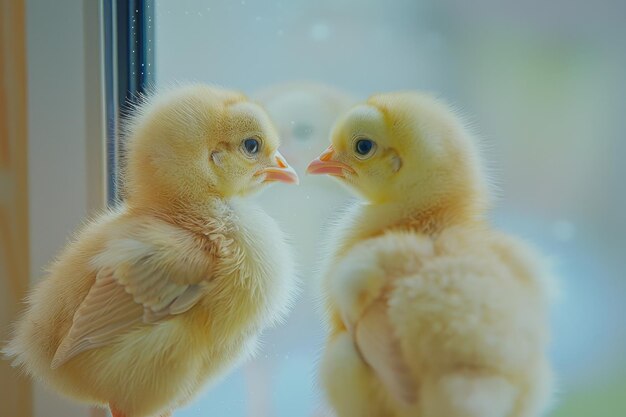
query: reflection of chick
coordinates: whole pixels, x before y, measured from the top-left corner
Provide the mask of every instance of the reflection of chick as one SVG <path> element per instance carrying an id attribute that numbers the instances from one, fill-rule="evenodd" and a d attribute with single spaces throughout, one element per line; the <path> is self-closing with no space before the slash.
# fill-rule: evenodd
<path id="1" fill-rule="evenodd" d="M 318 154 L 320 146 L 326 143 L 337 114 L 348 110 L 355 102 L 347 94 L 322 84 L 306 83 L 287 83 L 265 89 L 259 96 L 261 101 L 279 130 L 281 138 L 281 150 L 296 170 L 304 171 L 308 162 Z M 259 201 L 264 208 L 271 211 L 277 220 L 293 238 L 298 262 L 304 274 L 310 273 L 316 261 L 315 253 L 318 248 L 320 229 L 324 219 L 332 208 L 346 201 L 345 191 L 337 184 L 330 183 L 321 178 L 307 176 L 298 188 L 278 188 L 259 196 Z M 305 282 L 310 282 L 309 277 L 305 277 Z"/>
<path id="2" fill-rule="evenodd" d="M 326 143 L 337 114 L 348 110 L 355 101 L 349 95 L 332 87 L 316 83 L 290 82 L 269 87 L 255 95 L 267 110 L 278 130 L 281 138 L 281 151 L 297 171 L 305 171 L 307 163 L 319 153 L 319 149 Z M 269 211 L 293 241 L 296 259 L 302 279 L 308 290 L 320 287 L 312 284 L 319 241 L 323 234 L 321 227 L 333 208 L 345 202 L 348 198 L 340 186 L 322 178 L 306 176 L 298 187 L 276 187 L 260 195 L 258 201 L 265 210 Z M 276 415 L 270 404 L 273 392 L 288 388 L 279 385 L 275 386 L 268 384 L 273 375 L 284 373 L 297 377 L 311 374 L 310 366 L 317 353 L 317 344 L 322 331 L 316 312 L 310 290 L 297 304 L 286 325 L 271 330 L 265 339 L 274 341 L 263 346 L 267 357 L 247 366 L 246 370 L 251 381 L 260 381 L 251 387 L 250 412 L 249 417 L 263 417 Z M 291 388 L 292 395 L 304 400 L 315 395 L 314 385 L 299 384 L 297 393 Z M 301 333 L 303 328 L 307 328 L 306 334 Z M 285 361 L 285 354 L 292 359 Z"/>
<path id="3" fill-rule="evenodd" d="M 17 325 L 15 336 L 6 350 L 27 371 L 67 395 L 94 404 L 109 405 L 115 417 L 141 417 L 167 413 L 191 397 L 206 380 L 213 379 L 253 351 L 258 332 L 285 313 L 292 287 L 289 254 L 279 229 L 267 214 L 236 199 L 272 181 L 294 182 L 298 179 L 277 151 L 279 139 L 264 111 L 240 94 L 196 84 L 156 98 L 141 109 L 131 129 L 128 152 L 127 199 L 119 209 L 108 212 L 84 228 L 75 241 L 64 250 L 46 278 L 32 292 L 27 313 Z"/>
<path id="4" fill-rule="evenodd" d="M 275 123 L 281 139 L 281 151 L 299 173 L 306 169 L 306 165 L 316 156 L 322 143 L 326 143 L 337 114 L 343 113 L 351 107 L 356 102 L 351 96 L 344 92 L 320 83 L 290 82 L 265 88 L 254 97 L 261 102 Z"/>
<path id="5" fill-rule="evenodd" d="M 331 329 L 322 364 L 322 377 L 329 399 L 340 417 L 373 416 L 468 417 L 538 416 L 550 394 L 551 378 L 545 354 L 547 339 L 547 278 L 537 254 L 519 241 L 492 229 L 483 217 L 487 206 L 487 188 L 471 138 L 448 108 L 428 96 L 415 93 L 394 93 L 374 96 L 342 118 L 334 129 L 331 147 L 309 166 L 309 172 L 330 174 L 360 193 L 369 203 L 356 207 L 345 216 L 333 242 L 335 251 L 326 276 L 325 288 Z"/>

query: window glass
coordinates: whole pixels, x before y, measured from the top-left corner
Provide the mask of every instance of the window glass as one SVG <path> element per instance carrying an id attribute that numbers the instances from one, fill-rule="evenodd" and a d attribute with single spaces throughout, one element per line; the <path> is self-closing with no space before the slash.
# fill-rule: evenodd
<path id="1" fill-rule="evenodd" d="M 564 1 L 542 2 L 431 0 L 261 1 L 155 0 L 156 84 L 160 87 L 179 81 L 201 81 L 238 89 L 266 104 L 283 137 L 285 157 L 302 173 L 304 165 L 328 145 L 328 131 L 337 113 L 374 92 L 402 89 L 417 89 L 435 92 L 459 108 L 484 139 L 484 151 L 489 161 L 497 197 L 492 219 L 499 227 L 529 239 L 554 258 L 564 296 L 554 309 L 554 339 L 552 356 L 563 393 L 554 416 L 595 416 L 624 402 L 617 394 L 626 384 L 626 359 L 620 355 L 626 348 L 623 265 L 623 250 L 626 245 L 626 199 L 622 182 L 626 169 L 620 158 L 626 155 L 621 123 L 626 107 L 625 58 L 622 39 L 626 38 L 625 3 L 606 0 L 585 3 Z M 177 415 L 280 416 L 313 416 L 322 398 L 315 386 L 316 364 L 325 334 L 315 307 L 317 293 L 316 265 L 323 256 L 319 245 L 325 235 L 324 224 L 352 197 L 327 178 L 302 177 L 300 188 L 273 186 L 257 198 L 293 238 L 304 288 L 287 323 L 265 333 L 258 358 L 242 366 Z"/>

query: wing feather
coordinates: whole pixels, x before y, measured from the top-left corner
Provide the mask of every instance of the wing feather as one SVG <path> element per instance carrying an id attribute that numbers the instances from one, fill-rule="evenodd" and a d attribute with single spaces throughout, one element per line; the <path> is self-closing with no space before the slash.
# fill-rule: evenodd
<path id="1" fill-rule="evenodd" d="M 374 371 L 390 393 L 397 399 L 405 403 L 412 404 L 417 400 L 417 385 L 405 360 L 401 347 L 400 342 L 395 334 L 388 316 L 388 308 L 386 299 L 382 297 L 372 303 L 356 324 L 354 331 L 355 343 L 364 360 Z"/>
<path id="2" fill-rule="evenodd" d="M 58 347 L 50 367 L 57 368 L 81 352 L 107 345 L 114 342 L 116 338 L 139 325 L 155 323 L 173 315 L 184 313 L 193 307 L 204 295 L 210 278 L 208 263 L 205 268 L 189 264 L 190 257 L 186 257 L 186 265 L 177 265 L 171 261 L 172 255 L 164 251 L 160 252 L 150 245 L 125 239 L 121 245 L 108 248 L 112 252 L 108 258 L 117 261 L 117 265 L 102 266 L 102 260 L 106 256 L 99 256 L 97 260 L 100 265 L 94 283 L 74 315 L 72 326 Z M 125 256 L 119 250 L 130 246 L 134 249 Z M 194 273 L 198 276 L 186 276 Z"/>

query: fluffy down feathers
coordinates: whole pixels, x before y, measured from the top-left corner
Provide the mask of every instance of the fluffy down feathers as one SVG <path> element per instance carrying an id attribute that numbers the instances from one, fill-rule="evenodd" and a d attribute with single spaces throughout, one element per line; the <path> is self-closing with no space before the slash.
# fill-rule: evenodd
<path id="1" fill-rule="evenodd" d="M 116 416 L 143 417 L 166 414 L 191 398 L 205 382 L 215 379 L 253 352 L 258 334 L 286 313 L 293 287 L 290 252 L 277 225 L 267 214 L 240 198 L 271 181 L 295 182 L 296 177 L 277 152 L 278 138 L 265 112 L 240 94 L 196 84 L 157 97 L 146 103 L 132 127 L 129 147 L 126 198 L 118 209 L 110 210 L 85 227 L 65 249 L 29 296 L 27 311 L 16 326 L 14 337 L 6 349 L 17 365 L 64 394 L 92 404 L 109 405 Z M 256 146 L 245 146 L 250 137 L 257 141 Z"/>
<path id="2" fill-rule="evenodd" d="M 540 256 L 521 241 L 492 229 L 484 217 L 488 196 L 486 183 L 471 136 L 447 107 L 429 96 L 416 93 L 396 93 L 374 96 L 342 117 L 334 128 L 330 148 L 309 166 L 310 173 L 329 173 L 366 199 L 368 204 L 356 205 L 339 219 L 330 242 L 332 252 L 324 283 L 330 330 L 322 362 L 321 377 L 329 399 L 340 417 L 529 417 L 541 414 L 551 394 L 552 377 L 546 357 L 548 338 L 549 277 Z"/>

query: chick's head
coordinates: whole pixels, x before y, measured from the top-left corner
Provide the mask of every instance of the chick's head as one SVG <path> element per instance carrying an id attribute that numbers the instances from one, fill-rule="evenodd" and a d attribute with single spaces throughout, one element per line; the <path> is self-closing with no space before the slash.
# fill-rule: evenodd
<path id="1" fill-rule="evenodd" d="M 130 201 L 140 201 L 144 203 L 156 203 L 160 201 L 180 201 L 190 203 L 201 203 L 212 195 L 224 198 L 247 195 L 259 189 L 265 184 L 276 181 L 297 184 L 297 176 L 278 151 L 279 138 L 266 112 L 258 105 L 250 101 L 242 94 L 205 85 L 192 85 L 174 90 L 166 94 L 156 96 L 138 109 L 138 114 L 130 125 L 126 177 L 126 198 Z"/>
<path id="2" fill-rule="evenodd" d="M 399 202 L 421 206 L 454 199 L 481 206 L 486 202 L 487 191 L 473 140 L 451 109 L 431 96 L 415 92 L 403 92 L 376 95 L 369 98 L 366 102 L 351 109 L 337 121 L 331 135 L 331 146 L 310 164 L 307 171 L 312 174 L 328 174 L 337 178 L 372 203 Z"/>

